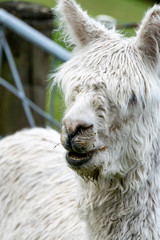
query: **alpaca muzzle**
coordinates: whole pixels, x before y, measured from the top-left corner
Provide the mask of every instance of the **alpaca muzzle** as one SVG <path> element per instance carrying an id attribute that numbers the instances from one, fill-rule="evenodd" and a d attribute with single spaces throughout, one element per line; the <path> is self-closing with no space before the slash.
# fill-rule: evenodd
<path id="1" fill-rule="evenodd" d="M 66 157 L 67 162 L 71 165 L 75 166 L 79 166 L 89 161 L 90 160 L 95 149 L 95 143 L 96 139 L 95 138 L 95 134 L 93 125 L 82 122 L 76 121 L 72 121 L 68 119 L 66 119 L 62 128 L 61 140 L 62 144 L 66 150 L 68 150 Z"/>

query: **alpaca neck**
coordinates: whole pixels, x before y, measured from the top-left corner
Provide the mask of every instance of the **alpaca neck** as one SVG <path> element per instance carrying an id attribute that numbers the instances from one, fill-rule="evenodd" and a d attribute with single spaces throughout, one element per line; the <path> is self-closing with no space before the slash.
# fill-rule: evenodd
<path id="1" fill-rule="evenodd" d="M 149 174 L 148 178 L 143 182 L 142 181 L 137 189 L 129 188 L 124 190 L 123 185 L 127 178 L 123 179 L 115 177 L 110 183 L 106 182 L 106 187 L 110 184 L 113 188 L 105 188 L 103 190 L 101 186 L 105 186 L 105 180 L 100 178 L 97 185 L 90 182 L 83 186 L 82 195 L 79 202 L 79 207 L 80 215 L 82 219 L 86 224 L 86 229 L 88 236 L 88 240 L 102 239 L 113 240 L 122 240 L 141 239 L 145 240 L 149 239 L 156 240 L 160 239 L 160 228 L 157 234 L 157 228 L 160 227 L 157 222 L 160 222 L 160 210 L 159 197 L 158 192 L 160 192 L 159 185 L 160 181 L 159 178 L 159 174 L 155 172 L 155 173 Z"/>

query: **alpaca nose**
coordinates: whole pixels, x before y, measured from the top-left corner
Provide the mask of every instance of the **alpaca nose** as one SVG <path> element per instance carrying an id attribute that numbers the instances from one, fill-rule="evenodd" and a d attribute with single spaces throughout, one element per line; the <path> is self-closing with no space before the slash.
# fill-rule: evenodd
<path id="1" fill-rule="evenodd" d="M 90 136 L 90 132 L 93 132 L 93 124 L 82 121 L 77 120 L 65 119 L 63 122 L 62 132 L 61 139 L 62 145 L 63 145 L 65 149 L 77 152 L 84 152 L 86 151 L 86 147 L 87 146 L 84 146 L 89 144 L 86 142 Z"/>
<path id="2" fill-rule="evenodd" d="M 94 126 L 92 124 L 84 122 L 85 121 L 79 121 L 77 120 L 73 121 L 69 119 L 65 119 L 64 122 L 63 122 L 68 136 L 71 137 L 76 136 L 74 135 L 80 134 L 80 132 L 86 129 L 92 127 L 90 126 Z"/>

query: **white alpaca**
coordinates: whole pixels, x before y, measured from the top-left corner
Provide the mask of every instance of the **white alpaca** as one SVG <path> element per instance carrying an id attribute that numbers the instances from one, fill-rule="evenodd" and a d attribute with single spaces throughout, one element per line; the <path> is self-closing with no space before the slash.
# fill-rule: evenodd
<path id="1" fill-rule="evenodd" d="M 60 0 L 57 8 L 62 18 L 68 38 L 76 47 L 72 59 L 63 65 L 54 78 L 64 93 L 66 105 L 66 112 L 63 122 L 61 141 L 66 150 L 66 161 L 63 160 L 64 152 L 61 146 L 57 145 L 59 136 L 52 130 L 35 129 L 18 133 L 1 141 L 0 146 L 0 240 L 7 240 L 20 239 L 40 240 L 160 240 L 160 234 L 160 107 L 160 71 L 159 66 L 160 30 L 160 6 L 156 5 L 148 11 L 135 37 L 126 39 L 113 30 L 109 30 L 99 23 L 92 19 L 72 0 Z M 67 168 L 66 162 L 71 169 Z"/>

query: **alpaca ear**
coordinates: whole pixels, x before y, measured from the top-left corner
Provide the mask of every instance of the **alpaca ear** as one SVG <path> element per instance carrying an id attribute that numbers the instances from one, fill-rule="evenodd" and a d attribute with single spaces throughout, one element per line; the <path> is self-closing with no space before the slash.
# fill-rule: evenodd
<path id="1" fill-rule="evenodd" d="M 154 5 L 154 7 L 149 10 L 146 14 L 137 33 L 137 44 L 138 46 L 149 60 L 153 60 L 155 62 L 159 59 L 160 47 L 160 6 L 158 5 Z"/>
<path id="2" fill-rule="evenodd" d="M 57 10 L 59 14 L 60 14 L 62 18 L 62 22 L 65 24 L 65 28 L 67 28 L 67 35 L 68 35 L 71 42 L 77 45 L 83 46 L 96 39 L 103 36 L 105 29 L 106 28 L 95 20 L 89 17 L 86 12 L 82 11 L 81 7 L 73 0 L 59 0 L 58 3 Z"/>

